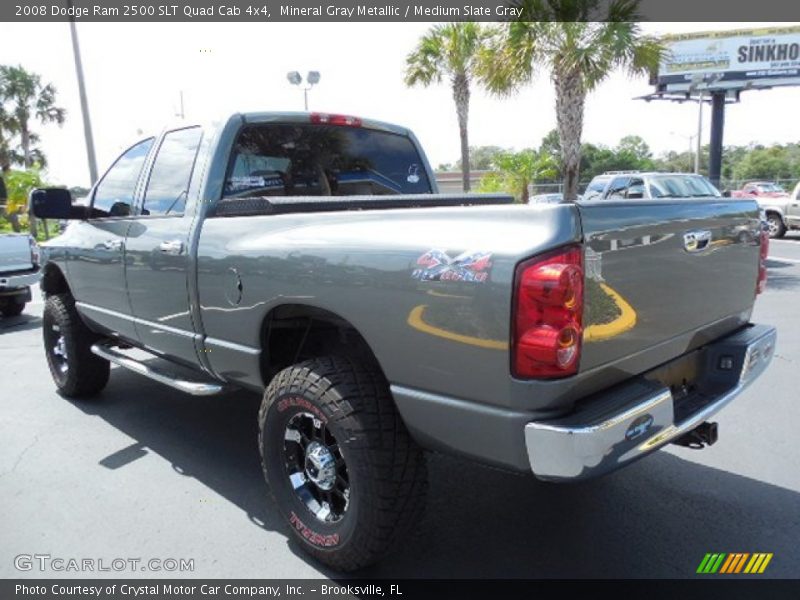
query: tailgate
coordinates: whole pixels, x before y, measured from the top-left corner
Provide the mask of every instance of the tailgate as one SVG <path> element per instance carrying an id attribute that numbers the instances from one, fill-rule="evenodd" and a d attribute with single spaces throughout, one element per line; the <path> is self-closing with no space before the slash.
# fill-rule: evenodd
<path id="1" fill-rule="evenodd" d="M 0 235 L 0 273 L 6 274 L 12 272 L 29 270 L 33 268 L 29 238 L 27 235 L 18 235 L 11 234 L 7 235 Z"/>
<path id="2" fill-rule="evenodd" d="M 688 341 L 669 350 L 675 355 L 698 347 L 747 323 L 753 304 L 759 264 L 759 212 L 755 201 L 728 199 L 698 200 L 596 202 L 578 205 L 586 244 L 586 306 L 584 316 L 585 337 L 581 365 L 582 371 L 637 355 L 641 358 L 649 353 L 661 363 L 665 353 L 653 351 L 662 343 L 681 338 Z"/>

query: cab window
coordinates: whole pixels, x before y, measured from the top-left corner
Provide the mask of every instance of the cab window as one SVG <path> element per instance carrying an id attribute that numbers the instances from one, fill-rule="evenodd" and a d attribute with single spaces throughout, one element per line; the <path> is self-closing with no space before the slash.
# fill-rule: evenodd
<path id="1" fill-rule="evenodd" d="M 611 182 L 606 193 L 606 198 L 610 199 L 615 198 L 623 198 L 630 177 L 616 177 Z"/>
<path id="2" fill-rule="evenodd" d="M 125 217 L 131 215 L 136 187 L 146 158 L 154 140 L 150 138 L 137 143 L 127 150 L 116 160 L 103 177 L 95 189 L 92 204 L 92 218 Z"/>
<path id="3" fill-rule="evenodd" d="M 224 197 L 293 196 L 336 196 L 409 194 L 432 193 L 422 158 L 411 139 L 403 135 L 369 128 L 321 124 L 288 123 L 280 124 L 248 124 L 240 133 L 235 144 L 224 187 Z"/>
<path id="4" fill-rule="evenodd" d="M 199 126 L 170 132 L 165 135 L 156 155 L 147 185 L 142 212 L 142 216 L 182 215 L 185 208 L 189 185 L 202 133 Z"/>

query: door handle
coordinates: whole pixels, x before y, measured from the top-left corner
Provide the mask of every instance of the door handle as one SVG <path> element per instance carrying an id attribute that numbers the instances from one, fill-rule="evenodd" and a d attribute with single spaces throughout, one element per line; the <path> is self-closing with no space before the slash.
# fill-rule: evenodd
<path id="1" fill-rule="evenodd" d="M 114 251 L 115 250 L 121 250 L 124 244 L 123 240 L 119 239 L 111 239 L 103 242 L 102 245 L 106 250 Z"/>
<path id="2" fill-rule="evenodd" d="M 176 255 L 180 255 L 183 250 L 183 241 L 179 240 L 171 240 L 169 241 L 164 241 L 160 243 L 159 248 L 160 252 L 167 254 Z"/>

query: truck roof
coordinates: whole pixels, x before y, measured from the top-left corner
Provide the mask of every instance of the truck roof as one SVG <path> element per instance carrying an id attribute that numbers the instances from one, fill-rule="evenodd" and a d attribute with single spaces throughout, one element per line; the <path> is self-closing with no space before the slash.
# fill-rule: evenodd
<path id="1" fill-rule="evenodd" d="M 171 120 L 164 125 L 160 130 L 144 132 L 139 139 L 145 139 L 151 137 L 156 137 L 168 131 L 196 126 L 204 126 L 206 130 L 215 130 L 224 127 L 226 123 L 233 121 L 239 121 L 252 124 L 276 122 L 283 123 L 311 123 L 313 118 L 347 118 L 355 120 L 357 124 L 351 126 L 389 132 L 405 136 L 414 137 L 412 132 L 407 128 L 387 122 L 339 113 L 333 113 L 313 111 L 305 112 L 279 111 L 248 111 L 244 112 L 229 112 L 221 115 L 217 118 L 203 121 Z"/>

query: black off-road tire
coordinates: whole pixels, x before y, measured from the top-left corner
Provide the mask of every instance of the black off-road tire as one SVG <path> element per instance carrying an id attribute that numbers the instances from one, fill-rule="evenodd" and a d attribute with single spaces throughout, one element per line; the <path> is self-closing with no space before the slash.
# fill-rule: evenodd
<path id="1" fill-rule="evenodd" d="M 411 438 L 394 405 L 387 382 L 379 369 L 366 360 L 343 357 L 327 357 L 307 361 L 285 369 L 277 374 L 265 392 L 259 415 L 259 444 L 265 476 L 273 496 L 294 537 L 305 550 L 323 563 L 339 571 L 353 571 L 377 562 L 393 549 L 419 521 L 423 512 L 428 484 L 424 452 Z M 349 502 L 336 523 L 323 522 L 302 500 L 290 482 L 286 435 L 288 425 L 298 415 L 303 419 L 312 414 L 339 444 L 349 483 Z"/>
<path id="2" fill-rule="evenodd" d="M 3 301 L 0 305 L 0 313 L 4 317 L 14 317 L 19 315 L 23 312 L 26 302 L 17 301 L 16 299 L 11 299 Z"/>
<path id="3" fill-rule="evenodd" d="M 72 297 L 69 293 L 47 296 L 43 316 L 43 338 L 48 365 L 54 381 L 60 393 L 67 398 L 87 397 L 96 394 L 104 388 L 109 379 L 110 365 L 108 361 L 93 354 L 89 348 L 102 338 L 89 330 L 78 314 Z M 62 344 L 57 352 L 60 338 Z"/>

